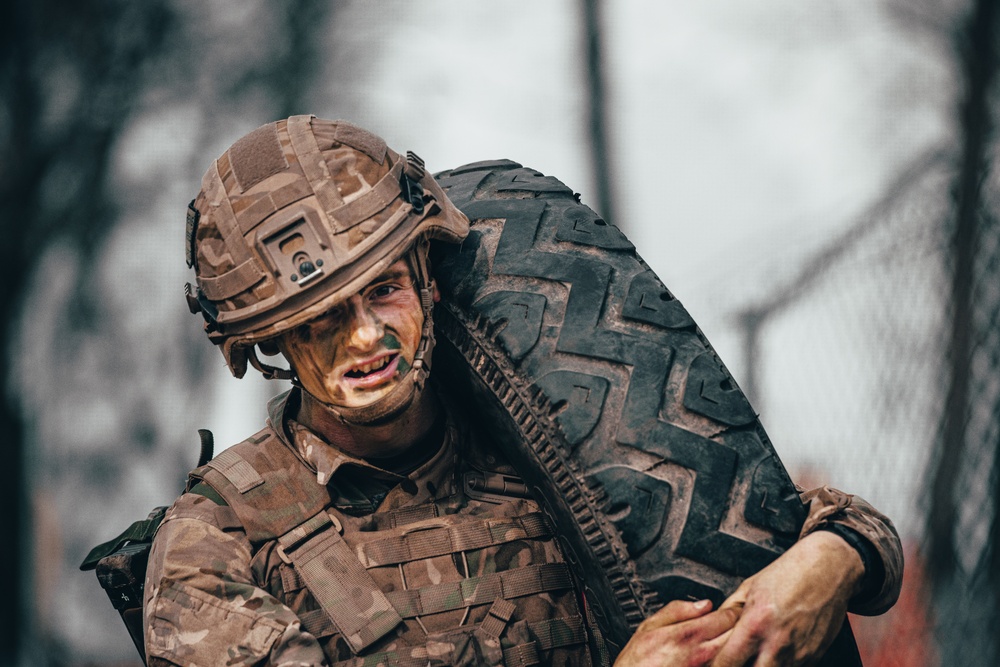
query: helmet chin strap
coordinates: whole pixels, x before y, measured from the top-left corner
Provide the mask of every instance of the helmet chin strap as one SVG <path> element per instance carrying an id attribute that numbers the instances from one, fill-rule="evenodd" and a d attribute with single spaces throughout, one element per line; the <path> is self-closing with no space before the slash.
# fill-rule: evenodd
<path id="1" fill-rule="evenodd" d="M 408 252 L 406 258 L 416 281 L 424 318 L 419 343 L 411 367 L 391 392 L 369 405 L 356 408 L 332 405 L 323 401 L 319 401 L 343 422 L 349 425 L 366 426 L 376 426 L 389 422 L 400 415 L 413 404 L 424 388 L 430 371 L 431 352 L 434 344 L 433 321 L 433 298 L 434 286 L 428 262 L 429 239 L 419 239 Z"/>

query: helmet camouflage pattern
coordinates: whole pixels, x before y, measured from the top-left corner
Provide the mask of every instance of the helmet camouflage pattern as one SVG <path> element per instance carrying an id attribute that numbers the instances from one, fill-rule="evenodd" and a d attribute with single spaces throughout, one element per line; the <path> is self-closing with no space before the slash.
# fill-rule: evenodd
<path id="1" fill-rule="evenodd" d="M 249 363 L 271 377 L 282 372 L 259 362 L 254 347 L 318 316 L 364 287 L 419 242 L 435 239 L 459 243 L 468 232 L 468 220 L 449 200 L 415 154 L 397 155 L 380 137 L 344 121 L 330 121 L 302 115 L 261 126 L 234 143 L 205 173 L 199 195 L 189 206 L 187 232 L 187 262 L 195 269 L 197 286 L 187 285 L 187 296 L 192 312 L 202 312 L 210 340 L 219 346 L 233 375 L 242 378 Z M 423 294 L 425 310 L 430 308 L 429 293 Z"/>

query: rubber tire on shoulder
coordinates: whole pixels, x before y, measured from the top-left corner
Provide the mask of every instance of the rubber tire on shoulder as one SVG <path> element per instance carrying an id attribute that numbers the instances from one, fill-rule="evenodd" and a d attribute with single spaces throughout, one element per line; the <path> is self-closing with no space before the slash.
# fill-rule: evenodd
<path id="1" fill-rule="evenodd" d="M 641 621 L 671 599 L 711 599 L 718 605 L 744 578 L 764 567 L 794 542 L 807 512 L 752 408 L 689 314 L 642 260 L 620 230 L 604 221 L 560 181 L 506 160 L 473 163 L 436 176 L 452 200 L 471 220 L 471 233 L 460 248 L 446 248 L 433 261 L 443 298 L 436 311 L 435 377 L 444 377 L 472 402 L 559 529 L 563 550 L 585 587 L 586 598 L 601 627 L 613 659 Z M 822 664 L 861 664 L 848 624 Z"/>

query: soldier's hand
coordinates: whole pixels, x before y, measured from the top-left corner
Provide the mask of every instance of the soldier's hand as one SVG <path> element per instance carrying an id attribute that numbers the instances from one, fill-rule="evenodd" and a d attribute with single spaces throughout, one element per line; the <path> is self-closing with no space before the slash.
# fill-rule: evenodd
<path id="1" fill-rule="evenodd" d="M 806 536 L 771 564 L 745 581 L 719 609 L 742 609 L 738 622 L 711 667 L 784 667 L 814 664 L 830 645 L 844 622 L 849 599 L 855 594 L 864 574 L 863 564 L 857 552 L 835 533 L 820 531 Z"/>
<path id="2" fill-rule="evenodd" d="M 615 662 L 615 667 L 705 667 L 710 664 L 724 643 L 739 616 L 740 610 L 735 606 L 712 612 L 711 601 L 703 600 L 698 602 L 672 601 L 640 625 Z"/>

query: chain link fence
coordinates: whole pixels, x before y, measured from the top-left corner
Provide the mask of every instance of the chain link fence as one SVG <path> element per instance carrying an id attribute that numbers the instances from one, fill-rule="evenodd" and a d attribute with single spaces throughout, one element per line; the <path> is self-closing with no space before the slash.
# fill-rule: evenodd
<path id="1" fill-rule="evenodd" d="M 937 152 L 921 156 L 868 212 L 845 234 L 802 265 L 795 275 L 762 301 L 738 314 L 746 338 L 748 389 L 792 477 L 805 485 L 829 484 L 863 495 L 895 520 L 903 540 L 908 565 L 901 600 L 886 616 L 852 620 L 868 667 L 996 664 L 997 592 L 997 452 L 1000 439 L 1000 230 L 990 212 L 1000 200 L 988 184 L 984 191 L 985 210 L 978 220 L 973 279 L 968 402 L 963 407 L 964 448 L 942 448 L 952 374 L 954 245 L 953 194 L 955 156 Z M 932 578 L 925 561 L 936 538 L 926 527 L 935 501 L 930 490 L 942 465 L 956 465 L 953 533 L 946 542 L 954 545 L 954 566 Z"/>

